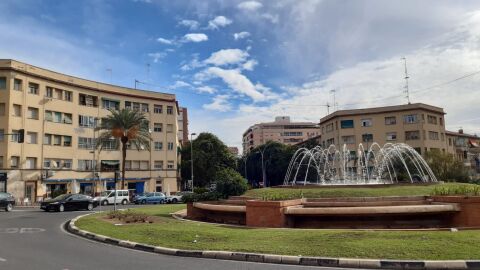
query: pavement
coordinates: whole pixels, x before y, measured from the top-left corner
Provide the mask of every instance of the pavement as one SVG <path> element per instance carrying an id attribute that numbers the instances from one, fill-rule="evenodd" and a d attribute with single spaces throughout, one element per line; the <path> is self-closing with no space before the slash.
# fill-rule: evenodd
<path id="1" fill-rule="evenodd" d="M 339 269 L 333 268 L 282 265 L 197 258 L 164 255 L 145 252 L 119 247 L 88 240 L 70 234 L 63 229 L 65 222 L 77 216 L 87 213 L 87 211 L 65 212 L 61 213 L 53 212 L 44 212 L 37 208 L 17 208 L 12 212 L 0 212 L 0 269 L 4 270 L 86 270 L 99 269 L 103 270 L 110 269 L 121 270 L 140 269 L 144 270 L 153 269 L 188 269 L 197 270 L 216 269 L 247 270 L 262 269 L 267 270 L 272 269 L 303 269 Z M 138 206 L 128 205 L 127 208 L 142 207 Z M 102 207 L 102 210 L 110 209 L 113 207 Z"/>

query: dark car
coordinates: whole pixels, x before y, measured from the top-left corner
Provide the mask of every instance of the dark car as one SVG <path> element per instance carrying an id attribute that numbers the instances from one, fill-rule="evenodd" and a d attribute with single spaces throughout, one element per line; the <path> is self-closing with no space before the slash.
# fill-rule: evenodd
<path id="1" fill-rule="evenodd" d="M 3 192 L 0 192 L 0 209 L 5 209 L 5 211 L 9 212 L 13 210 L 13 206 L 15 205 L 15 200 L 13 196 L 11 194 Z"/>
<path id="2" fill-rule="evenodd" d="M 90 196 L 79 194 L 64 194 L 52 199 L 46 200 L 41 203 L 41 209 L 45 211 L 56 210 L 54 211 L 62 212 L 68 210 L 88 210 L 90 211 L 98 205 L 98 202 L 94 201 Z"/>

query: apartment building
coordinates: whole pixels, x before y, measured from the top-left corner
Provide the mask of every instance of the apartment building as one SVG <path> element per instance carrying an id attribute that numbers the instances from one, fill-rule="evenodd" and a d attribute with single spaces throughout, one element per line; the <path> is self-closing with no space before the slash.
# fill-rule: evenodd
<path id="1" fill-rule="evenodd" d="M 179 144 L 182 146 L 189 141 L 188 116 L 188 112 L 187 108 L 183 107 L 179 107 L 178 122 L 178 136 Z"/>
<path id="2" fill-rule="evenodd" d="M 151 151 L 128 149 L 126 167 L 126 185 L 122 187 L 117 182 L 117 188 L 131 189 L 136 192 L 153 191 L 168 191 L 175 192 L 178 188 L 177 161 L 178 131 L 177 116 L 179 112 L 175 95 L 155 92 L 138 90 L 91 81 L 55 72 L 13 60 L 0 60 L 0 173 L 7 173 L 8 180 L 0 184 L 0 188 L 8 191 L 18 198 L 27 199 L 31 202 L 39 200 L 57 191 L 78 192 L 90 194 L 114 187 L 114 171 L 120 168 L 121 152 L 113 139 L 101 152 L 95 149 L 95 139 L 98 133 L 94 128 L 98 121 L 110 114 L 109 110 L 128 108 L 142 111 L 149 120 L 152 140 Z M 20 129 L 25 129 L 25 143 L 18 143 Z"/>
<path id="3" fill-rule="evenodd" d="M 261 123 L 253 125 L 246 130 L 243 135 L 243 153 L 247 153 L 256 147 L 270 141 L 275 141 L 289 145 L 293 145 L 319 135 L 319 127 L 317 123 L 309 122 L 291 122 L 290 117 L 288 116 L 280 116 L 275 118 L 274 122 Z"/>
<path id="4" fill-rule="evenodd" d="M 321 141 L 321 145 L 326 146 L 334 144 L 339 149 L 345 144 L 351 151 L 356 150 L 361 142 L 366 148 L 375 142 L 382 146 L 386 143 L 406 143 L 414 148 L 422 154 L 431 149 L 437 149 L 441 151 L 447 151 L 445 123 L 444 118 L 445 112 L 442 108 L 420 103 L 402 105 L 350 110 L 340 110 L 320 119 Z"/>
<path id="5" fill-rule="evenodd" d="M 446 131 L 447 145 L 448 152 L 453 154 L 457 159 L 462 161 L 465 166 L 469 168 L 473 176 L 480 177 L 480 139 L 477 135 L 465 134 L 461 128 L 458 132 Z"/>

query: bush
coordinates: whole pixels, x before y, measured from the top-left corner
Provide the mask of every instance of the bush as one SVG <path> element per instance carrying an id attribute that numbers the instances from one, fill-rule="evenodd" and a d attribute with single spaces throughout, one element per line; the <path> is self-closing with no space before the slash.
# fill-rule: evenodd
<path id="1" fill-rule="evenodd" d="M 195 187 L 194 189 L 194 193 L 196 194 L 200 194 L 205 193 L 209 191 L 207 188 L 203 187 Z"/>
<path id="2" fill-rule="evenodd" d="M 190 193 L 183 196 L 182 197 L 182 201 L 185 203 L 189 203 L 203 201 L 216 201 L 220 199 L 222 197 L 221 194 L 220 194 L 216 192 L 206 192 L 204 193 L 199 193 L 201 194 L 194 193 Z"/>
<path id="3" fill-rule="evenodd" d="M 234 170 L 230 168 L 225 168 L 225 169 L 218 171 L 215 176 L 214 181 L 216 188 L 216 192 L 220 194 L 222 198 L 227 198 L 230 196 L 236 196 L 241 195 L 246 192 L 248 187 L 247 182 L 239 173 Z"/>
<path id="4" fill-rule="evenodd" d="M 432 195 L 437 196 L 480 196 L 480 185 L 478 186 L 463 186 L 457 185 L 459 186 L 436 187 L 432 192 Z"/>

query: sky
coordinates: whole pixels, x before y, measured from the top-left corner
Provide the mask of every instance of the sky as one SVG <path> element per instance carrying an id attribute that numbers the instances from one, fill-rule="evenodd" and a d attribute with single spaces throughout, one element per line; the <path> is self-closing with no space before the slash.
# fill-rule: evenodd
<path id="1" fill-rule="evenodd" d="M 176 94 L 179 104 L 189 109 L 189 130 L 196 133 L 207 131 L 215 134 L 228 145 L 241 148 L 242 132 L 255 123 L 273 121 L 275 116 L 289 115 L 293 121 L 316 121 L 335 110 L 391 105 L 406 104 L 404 72 L 404 56 L 408 66 L 410 98 L 412 103 L 421 102 L 445 108 L 446 114 L 446 128 L 453 131 L 463 128 L 465 132 L 480 134 L 480 1 L 406 1 L 280 0 L 271 1 L 249 0 L 211 0 L 197 1 L 175 0 L 58 0 L 0 0 L 0 58 L 14 59 L 67 74 L 133 88 L 137 79 L 139 88 Z"/>

